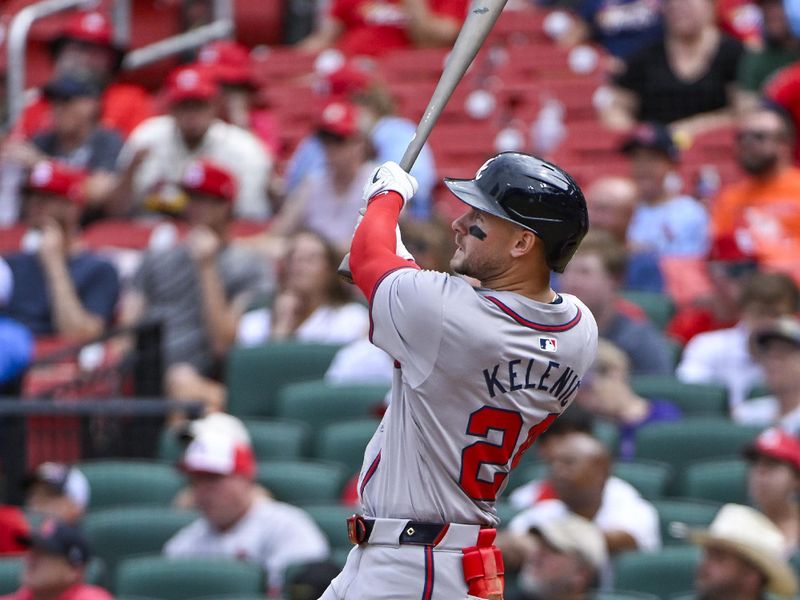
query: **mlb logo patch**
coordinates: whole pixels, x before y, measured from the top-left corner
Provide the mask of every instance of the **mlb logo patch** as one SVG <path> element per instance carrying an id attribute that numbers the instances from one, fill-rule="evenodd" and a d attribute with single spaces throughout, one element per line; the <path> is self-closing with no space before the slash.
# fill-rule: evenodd
<path id="1" fill-rule="evenodd" d="M 539 345 L 541 350 L 547 352 L 556 352 L 557 348 L 557 341 L 555 338 L 551 338 L 539 338 Z"/>

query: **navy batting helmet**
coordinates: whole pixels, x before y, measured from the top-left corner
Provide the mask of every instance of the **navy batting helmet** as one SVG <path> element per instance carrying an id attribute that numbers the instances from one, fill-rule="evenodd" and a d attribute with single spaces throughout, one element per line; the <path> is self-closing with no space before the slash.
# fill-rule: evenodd
<path id="1" fill-rule="evenodd" d="M 547 264 L 553 271 L 562 272 L 574 254 L 588 229 L 588 213 L 584 196 L 576 182 L 562 168 L 538 158 L 517 152 L 504 152 L 490 159 L 480 167 L 474 179 L 468 180 L 445 178 L 444 182 L 451 192 L 468 205 L 519 225 L 533 232 L 544 242 Z"/>

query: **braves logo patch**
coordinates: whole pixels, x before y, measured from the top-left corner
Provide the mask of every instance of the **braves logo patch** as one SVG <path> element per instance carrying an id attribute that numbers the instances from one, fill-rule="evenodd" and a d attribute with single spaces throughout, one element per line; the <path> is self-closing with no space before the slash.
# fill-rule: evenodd
<path id="1" fill-rule="evenodd" d="M 547 352 L 557 352 L 557 339 L 550 337 L 540 337 L 539 340 L 539 345 L 541 350 Z"/>

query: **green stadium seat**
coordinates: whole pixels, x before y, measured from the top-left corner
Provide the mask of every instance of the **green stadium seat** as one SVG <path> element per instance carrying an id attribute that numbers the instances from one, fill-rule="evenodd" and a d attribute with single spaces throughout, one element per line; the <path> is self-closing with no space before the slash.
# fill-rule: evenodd
<path id="1" fill-rule="evenodd" d="M 162 600 L 187 600 L 215 595 L 229 597 L 237 595 L 257 595 L 265 593 L 265 575 L 260 567 L 251 563 L 218 557 L 210 558 L 170 558 L 159 556 L 126 559 L 118 566 L 115 590 L 118 595 L 139 595 Z"/>
<path id="2" fill-rule="evenodd" d="M 690 463 L 685 469 L 680 486 L 680 492 L 682 496 L 723 503 L 732 502 L 742 504 L 749 504 L 747 488 L 747 465 L 746 461 L 738 459 L 736 460 L 723 460 L 701 461 Z"/>
<path id="3" fill-rule="evenodd" d="M 637 458 L 668 462 L 676 473 L 681 473 L 688 463 L 700 460 L 737 458 L 745 445 L 749 443 L 759 432 L 759 428 L 742 426 L 735 424 L 725 418 L 691 417 L 676 422 L 645 425 L 637 431 Z"/>
<path id="4" fill-rule="evenodd" d="M 638 305 L 645 312 L 647 316 L 654 325 L 661 330 L 663 330 L 676 311 L 673 301 L 667 295 L 655 292 L 624 290 L 621 294 L 625 299 Z"/>
<path id="5" fill-rule="evenodd" d="M 334 385 L 321 381 L 310 381 L 286 386 L 278 394 L 277 416 L 288 419 L 302 420 L 316 429 L 334 422 L 363 417 L 374 416 L 376 407 L 382 406 L 384 397 L 389 388 L 384 385 L 366 385 L 362 384 L 346 385 Z"/>
<path id="6" fill-rule="evenodd" d="M 80 463 L 78 466 L 88 480 L 91 491 L 89 510 L 93 510 L 126 506 L 169 506 L 175 495 L 184 485 L 184 478 L 173 466 L 153 461 L 127 461 L 106 460 Z"/>
<path id="7" fill-rule="evenodd" d="M 267 488 L 278 500 L 293 504 L 308 504 L 338 501 L 342 489 L 348 477 L 353 474 L 339 464 L 335 463 L 308 461 L 269 461 L 258 465 L 257 481 Z"/>
<path id="8" fill-rule="evenodd" d="M 340 504 L 323 504 L 319 505 L 308 505 L 303 508 L 313 519 L 325 535 L 332 548 L 345 548 L 350 549 L 352 545 L 348 538 L 347 532 L 346 519 L 352 515 L 357 510 L 352 507 L 343 506 Z"/>
<path id="9" fill-rule="evenodd" d="M 102 556 L 112 576 L 121 560 L 140 555 L 160 553 L 164 545 L 177 531 L 197 518 L 197 514 L 190 511 L 182 511 L 159 507 L 134 507 L 102 510 L 88 513 L 83 521 L 83 529 L 90 547 L 98 556 Z"/>
<path id="10" fill-rule="evenodd" d="M 699 549 L 693 546 L 669 546 L 657 552 L 647 553 L 631 552 L 622 554 L 614 561 L 615 585 L 618 589 L 635 590 L 663 597 L 684 592 L 688 589 L 692 589 L 696 565 L 699 557 Z"/>
<path id="11" fill-rule="evenodd" d="M 619 428 L 616 423 L 598 418 L 594 420 L 592 435 L 601 441 L 608 448 L 612 455 L 616 455 L 618 451 L 620 437 Z"/>
<path id="12" fill-rule="evenodd" d="M 272 419 L 248 419 L 243 421 L 251 437 L 252 443 L 258 460 L 297 459 L 304 457 L 310 436 L 310 428 L 304 422 Z M 174 430 L 166 428 L 162 431 L 159 443 L 159 456 L 160 460 L 172 463 L 177 463 L 183 451 L 183 446 Z"/>
<path id="13" fill-rule="evenodd" d="M 542 460 L 518 465 L 510 474 L 508 480 L 509 482 L 503 496 L 507 497 L 516 489 L 532 481 L 544 478 L 547 474 L 547 464 Z"/>
<path id="14" fill-rule="evenodd" d="M 718 511 L 721 505 L 715 503 L 675 498 L 677 499 L 668 499 L 654 500 L 653 504 L 659 515 L 662 541 L 663 545 L 686 545 L 686 528 L 701 528 L 709 525 Z"/>
<path id="15" fill-rule="evenodd" d="M 632 377 L 631 384 L 634 391 L 638 394 L 647 398 L 668 400 L 677 405 L 686 416 L 728 416 L 728 404 L 727 391 L 724 386 L 712 384 L 687 384 L 670 375 L 639 375 Z"/>
<path id="16" fill-rule="evenodd" d="M 628 461 L 616 463 L 613 468 L 613 475 L 628 482 L 645 498 L 651 500 L 663 497 L 666 493 L 673 474 L 670 465 L 663 462 L 649 461 Z"/>
<path id="17" fill-rule="evenodd" d="M 495 506 L 496 512 L 500 521 L 500 527 L 502 528 L 508 525 L 515 515 L 521 511 L 512 505 L 503 498 L 496 502 Z"/>
<path id="18" fill-rule="evenodd" d="M 358 472 L 363 462 L 365 448 L 379 425 L 379 421 L 373 418 L 337 423 L 333 423 L 322 428 L 316 438 L 314 455 L 317 459 L 334 461 L 343 465 L 352 473 Z"/>
<path id="19" fill-rule="evenodd" d="M 323 376 L 340 345 L 290 342 L 276 342 L 256 347 L 234 348 L 229 354 L 226 371 L 226 381 L 228 392 L 227 408 L 230 413 L 237 416 L 274 417 L 277 397 L 282 387 L 291 383 L 318 379 Z"/>

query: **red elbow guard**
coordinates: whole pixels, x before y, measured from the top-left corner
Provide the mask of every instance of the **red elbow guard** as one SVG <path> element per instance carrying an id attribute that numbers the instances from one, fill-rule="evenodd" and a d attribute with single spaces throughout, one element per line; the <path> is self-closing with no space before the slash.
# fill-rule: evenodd
<path id="1" fill-rule="evenodd" d="M 468 587 L 469 595 L 490 600 L 502 600 L 504 587 L 504 565 L 501 552 L 493 544 L 496 533 L 496 529 L 481 529 L 476 546 L 464 548 L 462 561 L 464 577 Z"/>

